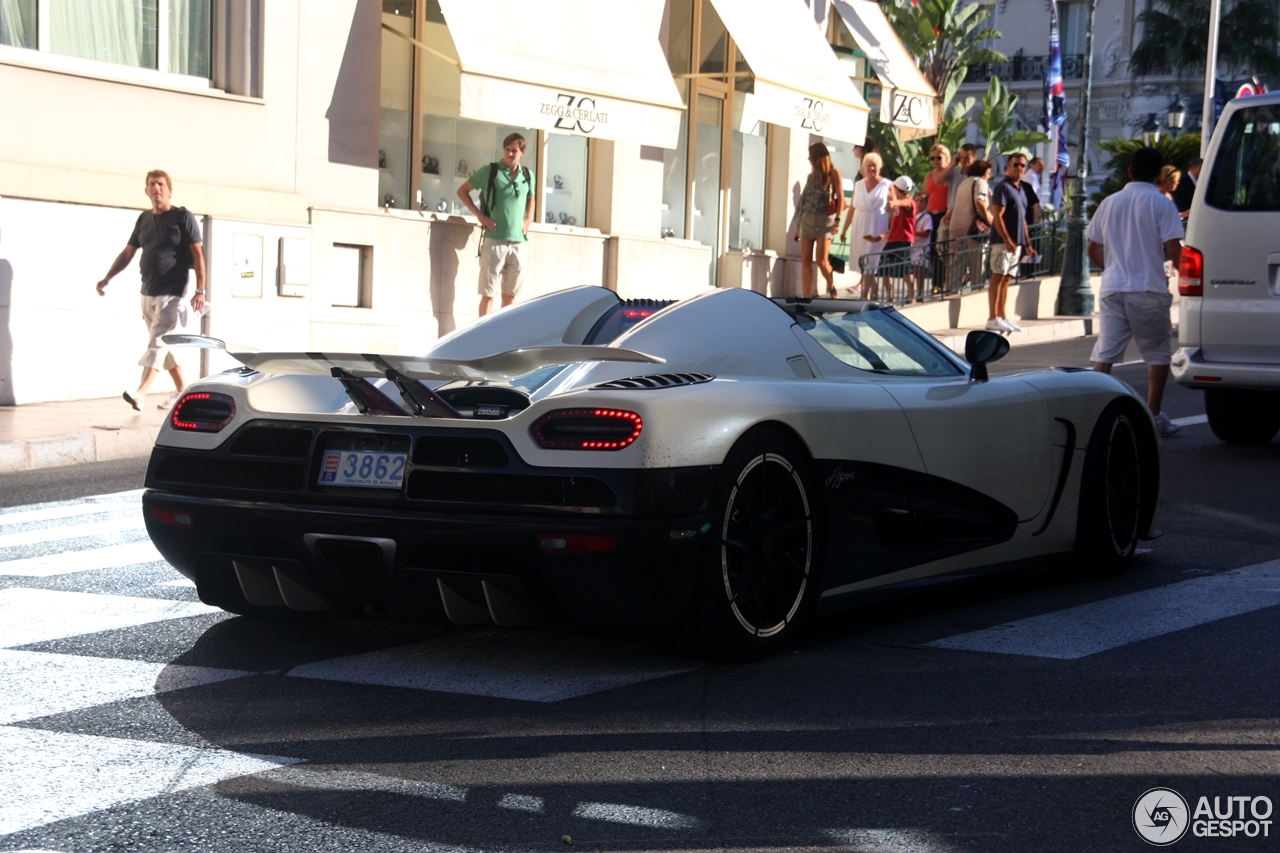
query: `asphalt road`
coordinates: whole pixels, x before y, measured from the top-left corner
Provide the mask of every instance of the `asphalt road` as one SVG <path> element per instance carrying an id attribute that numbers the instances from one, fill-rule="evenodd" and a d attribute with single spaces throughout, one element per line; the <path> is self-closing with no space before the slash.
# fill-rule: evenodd
<path id="1" fill-rule="evenodd" d="M 1280 626 L 1278 567 L 1227 573 L 1279 560 L 1280 441 L 1261 448 L 1227 447 L 1201 423 L 1163 441 L 1162 535 L 1122 577 L 1091 581 L 1060 565 L 970 581 L 823 619 L 794 651 L 760 663 L 729 666 L 665 657 L 628 634 L 508 632 L 327 619 L 263 622 L 204 611 L 173 570 L 156 561 L 73 572 L 0 576 L 0 698 L 0 811 L 0 851 L 322 850 L 326 851 L 842 849 L 901 853 L 1146 850 L 1131 822 L 1135 801 L 1149 789 L 1168 786 L 1195 808 L 1200 798 L 1264 797 L 1280 802 L 1280 665 L 1272 651 Z M 142 464 L 116 464 L 0 478 L 0 494 L 10 506 L 139 488 Z M 43 520 L 6 526 L 0 514 L 0 560 L 24 559 L 38 573 L 84 539 L 38 537 Z M 63 519 L 67 537 L 93 535 L 93 547 L 146 548 L 124 497 L 104 509 L 104 533 L 88 534 L 78 518 Z M 1086 363 L 1091 339 L 1015 349 L 999 369 Z M 1182 838 L 1175 849 L 1273 851 L 1277 825 L 1258 837 Z M 33 686 L 54 667 L 82 698 L 54 708 Z M 1203 413 L 1201 395 L 1170 386 L 1165 407 L 1175 419 Z M 1091 620 L 1114 645 L 1093 650 L 1069 626 Z M 1118 367 L 1115 375 L 1144 391 L 1144 367 Z M 1151 619 L 1170 619 L 1182 630 L 1143 633 Z M 100 607 L 109 596 L 128 598 L 128 606 Z"/>

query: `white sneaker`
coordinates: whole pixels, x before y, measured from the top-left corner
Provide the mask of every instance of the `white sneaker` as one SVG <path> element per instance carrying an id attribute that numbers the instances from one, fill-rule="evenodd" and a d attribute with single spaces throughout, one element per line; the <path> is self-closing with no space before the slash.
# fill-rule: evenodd
<path id="1" fill-rule="evenodd" d="M 157 405 L 157 409 L 164 410 L 170 410 L 183 394 L 180 392 L 175 392 Z"/>
<path id="2" fill-rule="evenodd" d="M 1159 435 L 1164 436 L 1170 436 L 1179 432 L 1181 427 L 1177 424 L 1173 423 L 1166 413 L 1162 412 L 1154 417 L 1156 429 Z"/>
<path id="3" fill-rule="evenodd" d="M 1005 322 L 1007 330 L 1014 332 L 1018 332 L 1023 331 L 1023 327 L 1022 327 L 1014 322 L 1005 318 L 1000 318 Z"/>
<path id="4" fill-rule="evenodd" d="M 988 320 L 985 326 L 986 330 L 1002 332 L 1000 331 L 1008 331 L 1007 327 L 1005 326 L 1000 318 L 993 318 Z"/>

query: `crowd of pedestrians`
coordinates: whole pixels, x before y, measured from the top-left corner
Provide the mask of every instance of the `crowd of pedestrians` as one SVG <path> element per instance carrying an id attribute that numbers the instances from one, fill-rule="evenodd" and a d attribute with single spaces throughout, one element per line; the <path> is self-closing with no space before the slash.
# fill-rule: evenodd
<path id="1" fill-rule="evenodd" d="M 893 298 L 893 282 L 902 281 L 906 303 L 922 302 L 928 292 L 938 296 L 990 284 L 989 329 L 1015 332 L 1021 328 L 1006 316 L 1008 284 L 1039 261 L 1031 237 L 1031 227 L 1039 221 L 1041 205 L 1036 186 L 1045 167 L 1042 158 L 1028 159 L 1023 153 L 1009 156 L 1002 180 L 992 184 L 992 164 L 980 159 L 977 146 L 965 143 L 955 155 L 944 145 L 934 145 L 929 154 L 930 168 L 918 192 L 910 176 L 885 176 L 883 159 L 875 151 L 864 153 L 840 234 L 841 241 L 848 243 L 850 268 L 861 270 L 860 281 L 848 290 L 865 299 Z M 984 278 L 989 252 L 992 274 L 989 281 Z M 828 278 L 828 295 L 834 291 Z"/>

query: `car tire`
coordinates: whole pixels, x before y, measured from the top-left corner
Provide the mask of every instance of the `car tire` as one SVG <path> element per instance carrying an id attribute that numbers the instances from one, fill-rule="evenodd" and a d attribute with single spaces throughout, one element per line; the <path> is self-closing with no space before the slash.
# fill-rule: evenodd
<path id="1" fill-rule="evenodd" d="M 694 598 L 684 620 L 685 650 L 695 655 L 730 660 L 754 660 L 779 651 L 794 638 L 810 614 L 817 591 L 821 548 L 817 505 L 808 456 L 794 439 L 778 428 L 759 427 L 744 435 L 732 448 L 720 470 L 712 496 Z"/>
<path id="2" fill-rule="evenodd" d="M 1280 395 L 1274 392 L 1225 389 L 1205 389 L 1205 408 L 1211 430 L 1221 440 L 1230 444 L 1257 445 L 1269 443 L 1280 429 Z"/>
<path id="3" fill-rule="evenodd" d="M 1147 513 L 1146 506 L 1158 485 L 1158 473 L 1150 469 L 1148 447 L 1155 442 L 1149 417 L 1136 404 L 1126 400 L 1113 403 L 1105 409 L 1095 426 L 1088 445 L 1082 474 L 1077 531 L 1076 557 L 1083 574 L 1094 577 L 1112 575 L 1124 570 L 1135 555 Z"/>

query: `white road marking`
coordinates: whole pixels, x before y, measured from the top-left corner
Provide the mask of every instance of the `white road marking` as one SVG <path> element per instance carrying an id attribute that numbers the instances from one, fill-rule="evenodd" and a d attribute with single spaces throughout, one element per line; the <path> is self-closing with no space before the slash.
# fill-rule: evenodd
<path id="1" fill-rule="evenodd" d="M 0 561 L 0 576 L 46 577 L 76 572 L 120 567 L 164 560 L 150 540 L 136 542 L 85 550 L 65 551 L 55 554 L 4 561 Z"/>
<path id="2" fill-rule="evenodd" d="M 534 796 L 507 793 L 503 796 L 497 806 L 501 808 L 541 814 L 544 810 L 545 803 L 543 798 Z"/>
<path id="3" fill-rule="evenodd" d="M 0 819 L 0 835 L 18 832 L 128 803 L 217 783 L 225 779 L 261 772 L 292 763 L 294 759 L 243 754 L 217 749 L 206 749 L 86 735 L 60 733 L 0 726 Z"/>
<path id="4" fill-rule="evenodd" d="M 190 588 L 195 589 L 196 585 L 193 581 L 184 577 L 174 580 L 165 582 L 159 585 L 166 587 L 183 588 Z"/>
<path id="5" fill-rule="evenodd" d="M 697 828 L 701 822 L 695 817 L 666 810 L 618 804 L 584 802 L 578 804 L 572 813 L 573 817 L 623 824 L 665 829 L 688 829 Z"/>
<path id="6" fill-rule="evenodd" d="M 43 528 L 0 535 L 0 548 L 15 547 L 85 537 L 116 534 L 145 529 L 145 522 L 140 512 L 138 514 L 110 520 Z"/>
<path id="7" fill-rule="evenodd" d="M 290 676 L 541 702 L 554 702 L 699 669 L 703 663 L 661 656 L 639 646 L 625 646 L 599 640 L 546 634 L 514 633 L 479 633 L 445 638 L 299 666 L 286 673 Z"/>
<path id="8" fill-rule="evenodd" d="M 62 519 L 111 512 L 135 511 L 141 514 L 141 503 L 137 499 L 129 502 L 117 502 L 85 503 L 57 506 L 0 513 L 0 526 L 41 521 Z"/>
<path id="9" fill-rule="evenodd" d="M 0 648 L 5 648 L 198 615 L 223 612 L 216 608 L 193 602 L 22 588 L 0 589 Z"/>
<path id="10" fill-rule="evenodd" d="M 953 636 L 926 644 L 931 647 L 1063 659 L 1076 659 L 1177 631 L 1280 604 L 1280 560 L 1214 574 L 1024 619 L 1005 625 Z"/>
<path id="11" fill-rule="evenodd" d="M 242 677 L 248 672 L 136 661 L 0 649 L 0 724 L 7 724 L 139 697 Z"/>
<path id="12" fill-rule="evenodd" d="M 955 848 L 938 839 L 931 833 L 925 830 L 911 829 L 886 829 L 880 828 L 858 829 L 847 828 L 824 830 L 824 834 L 840 845 L 850 847 L 858 853 L 949 853 Z"/>
<path id="13" fill-rule="evenodd" d="M 1171 419 L 1171 423 L 1181 427 L 1186 427 L 1200 424 L 1204 424 L 1208 422 L 1207 415 L 1202 414 L 1195 416 L 1191 416 L 1175 419 Z"/>
<path id="14" fill-rule="evenodd" d="M 275 782 L 314 789 L 338 791 L 376 791 L 453 802 L 466 802 L 467 788 L 436 783 L 405 779 L 381 774 L 353 771 L 328 771 L 288 767 L 271 773 L 267 778 Z"/>

